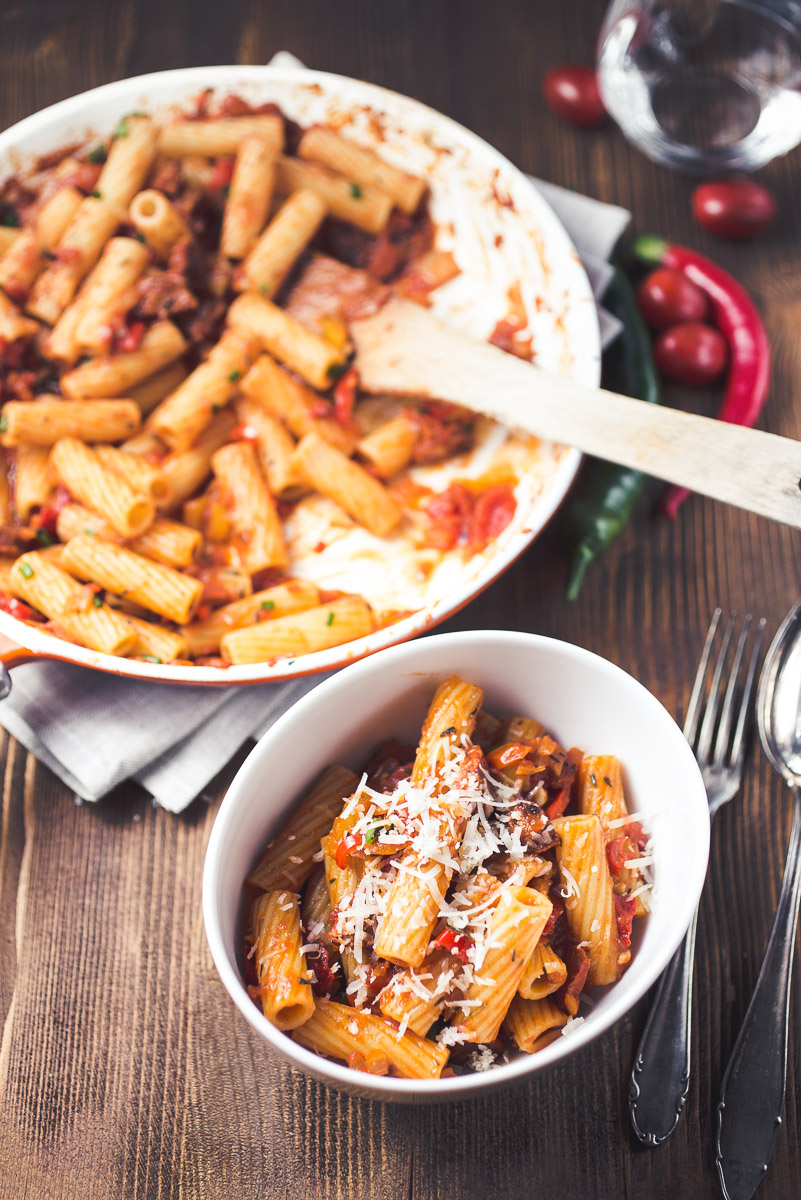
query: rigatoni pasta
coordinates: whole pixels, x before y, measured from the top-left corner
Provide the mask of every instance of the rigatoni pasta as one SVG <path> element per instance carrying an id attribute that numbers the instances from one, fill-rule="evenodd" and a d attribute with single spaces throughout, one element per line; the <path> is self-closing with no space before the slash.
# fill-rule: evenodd
<path id="1" fill-rule="evenodd" d="M 0 531 L 9 554 L 45 550 L 49 565 L 70 570 L 98 595 L 145 624 L 123 654 L 218 667 L 292 659 L 360 640 L 420 607 L 423 587 L 449 554 L 461 560 L 482 552 L 513 517 L 521 464 L 496 477 L 458 479 L 458 456 L 473 444 L 473 418 L 451 405 L 364 397 L 347 323 L 380 307 L 393 284 L 420 301 L 459 269 L 448 252 L 435 248 L 435 231 L 425 200 L 426 180 L 404 172 L 333 128 L 296 129 L 273 104 L 255 109 L 241 98 L 204 95 L 191 115 L 164 120 L 140 111 L 120 117 L 107 135 L 41 161 L 32 177 L 3 191 L 0 246 L 0 444 L 8 450 L 0 477 Z M 54 636 L 71 640 L 70 624 L 30 605 L 31 621 L 50 619 Z M 443 462 L 442 479 L 430 487 L 424 471 Z M 391 590 L 371 566 L 385 557 Z M 0 608 L 12 600 L 0 586 Z"/>
<path id="2" fill-rule="evenodd" d="M 627 964 L 633 905 L 609 873 L 598 815 L 576 813 L 583 753 L 560 747 L 532 717 L 492 720 L 493 729 L 519 738 L 484 749 L 472 736 L 489 725 L 481 717 L 482 689 L 456 676 L 443 681 L 431 702 L 416 749 L 391 740 L 377 747 L 358 773 L 341 766 L 328 767 L 248 875 L 244 892 L 252 912 L 245 945 L 246 980 L 252 997 L 280 1030 L 283 998 L 297 976 L 281 965 L 268 982 L 260 965 L 263 958 L 262 913 L 279 909 L 291 924 L 299 912 L 297 936 L 309 975 L 310 1011 L 298 1012 L 292 1036 L 300 1045 L 361 1071 L 417 1078 L 491 1068 L 518 1052 L 533 1054 L 580 1024 L 579 1007 L 585 989 L 615 982 Z M 397 903 L 409 880 L 417 887 L 413 904 Z M 287 950 L 277 951 L 277 963 L 285 963 Z"/>

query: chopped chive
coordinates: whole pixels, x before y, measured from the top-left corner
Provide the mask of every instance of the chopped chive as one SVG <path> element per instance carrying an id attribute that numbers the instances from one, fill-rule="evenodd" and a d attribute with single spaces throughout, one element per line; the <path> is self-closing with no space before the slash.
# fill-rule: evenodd
<path id="1" fill-rule="evenodd" d="M 265 611 L 272 611 L 275 607 L 275 602 L 271 600 L 265 600 L 260 603 L 260 608 Z"/>
<path id="2" fill-rule="evenodd" d="M 220 411 L 222 406 L 218 404 L 211 404 L 211 410 L 212 414 L 216 414 Z"/>
<path id="3" fill-rule="evenodd" d="M 269 290 L 268 285 L 263 283 L 259 287 L 259 291 L 262 295 L 266 296 L 269 294 Z"/>
<path id="4" fill-rule="evenodd" d="M 86 527 L 83 532 L 87 535 L 93 536 L 97 536 L 96 531 L 88 527 Z"/>
<path id="5" fill-rule="evenodd" d="M 104 602 L 102 596 L 98 593 L 93 595 L 92 601 L 94 607 L 100 608 L 103 607 Z"/>
<path id="6" fill-rule="evenodd" d="M 159 657 L 151 655 L 145 654 L 138 656 L 145 661 L 157 664 L 162 664 L 163 660 Z"/>
<path id="7" fill-rule="evenodd" d="M 137 231 L 136 235 L 136 238 L 139 242 L 144 244 L 146 240 L 144 236 L 141 232 Z"/>
<path id="8" fill-rule="evenodd" d="M 22 563 L 18 566 L 21 573 L 26 579 L 31 579 L 34 575 L 34 571 L 32 567 L 27 563 Z"/>
<path id="9" fill-rule="evenodd" d="M 329 611 L 326 622 L 326 625 L 330 627 L 334 622 L 335 618 L 335 614 L 333 611 Z"/>
<path id="10" fill-rule="evenodd" d="M 350 193 L 351 197 L 355 199 L 359 199 L 363 197 L 363 192 L 361 187 L 358 183 L 352 182 L 350 185 Z"/>
<path id="11" fill-rule="evenodd" d="M 96 165 L 101 165 L 105 163 L 108 156 L 105 147 L 101 144 L 92 149 L 88 156 L 89 163 Z"/>
<path id="12" fill-rule="evenodd" d="M 454 735 L 457 731 L 455 726 L 450 726 L 441 732 L 440 736 L 442 737 Z"/>
<path id="13" fill-rule="evenodd" d="M 333 381 L 336 381 L 344 375 L 347 369 L 346 364 L 334 363 L 328 368 L 327 373 L 328 377 Z"/>
<path id="14" fill-rule="evenodd" d="M 378 835 L 383 823 L 379 822 L 376 822 L 367 829 L 364 839 L 366 844 L 374 844 L 377 840 Z"/>
<path id="15" fill-rule="evenodd" d="M 56 261 L 57 255 L 52 251 L 46 248 L 41 250 L 41 254 L 44 259 L 51 262 Z"/>
<path id="16" fill-rule="evenodd" d="M 0 419 L 0 433 L 6 433 L 8 424 L 6 415 L 3 415 Z"/>
<path id="17" fill-rule="evenodd" d="M 6 227 L 17 228 L 20 224 L 20 219 L 19 214 L 15 208 L 9 207 L 0 220 L 0 224 Z"/>
<path id="18" fill-rule="evenodd" d="M 604 776 L 603 779 L 604 784 L 608 787 L 612 787 L 611 780 L 607 777 L 609 776 Z"/>
<path id="19" fill-rule="evenodd" d="M 129 130 L 126 117 L 122 117 L 112 133 L 112 137 L 116 139 L 127 137 L 129 133 Z"/>
<path id="20" fill-rule="evenodd" d="M 36 531 L 36 537 L 40 544 L 46 547 L 53 546 L 53 540 L 48 532 L 45 528 L 41 528 Z"/>
<path id="21" fill-rule="evenodd" d="M 221 193 L 224 197 L 228 197 L 230 190 L 230 184 L 225 184 L 220 188 Z"/>
<path id="22" fill-rule="evenodd" d="M 90 194 L 92 198 L 102 199 L 102 191 L 95 189 Z"/>
<path id="23" fill-rule="evenodd" d="M 228 382 L 234 383 L 240 379 L 242 374 L 241 370 L 232 370 L 228 375 Z"/>

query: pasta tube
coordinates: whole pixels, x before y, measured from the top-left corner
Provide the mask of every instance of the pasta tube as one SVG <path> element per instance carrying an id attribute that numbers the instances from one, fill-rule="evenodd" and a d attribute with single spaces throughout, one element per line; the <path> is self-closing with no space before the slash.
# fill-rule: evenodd
<path id="1" fill-rule="evenodd" d="M 311 432 L 317 432 L 325 440 L 348 455 L 355 446 L 355 438 L 351 432 L 334 420 L 314 416 L 315 407 L 319 405 L 319 397 L 290 375 L 267 354 L 261 354 L 242 381 L 241 390 L 247 398 L 261 405 L 272 417 L 286 425 L 295 437 L 299 439 Z"/>
<path id="2" fill-rule="evenodd" d="M 4 254 L 0 242 L 0 287 L 11 297 L 22 297 L 32 285 L 45 263 L 44 251 L 51 251 L 56 245 L 74 216 L 83 198 L 82 194 L 74 187 L 66 186 L 59 189 L 40 209 L 33 227 L 20 231 L 2 229 L 2 235 L 13 233 L 13 247 L 7 247 Z"/>
<path id="3" fill-rule="evenodd" d="M 214 452 L 227 442 L 236 423 L 234 415 L 225 409 L 212 419 L 195 444 L 186 450 L 172 453 L 163 459 L 160 465 L 163 474 L 169 483 L 173 506 L 191 496 L 211 474 L 211 460 Z"/>
<path id="4" fill-rule="evenodd" d="M 520 981 L 517 993 L 524 998 L 533 1000 L 541 999 L 559 989 L 567 981 L 567 969 L 565 963 L 553 950 L 547 941 L 541 939 L 532 955 Z"/>
<path id="5" fill-rule="evenodd" d="M 254 244 L 266 221 L 275 180 L 277 148 L 274 141 L 250 134 L 240 143 L 224 211 L 221 239 L 221 252 L 229 258 L 244 258 Z"/>
<path id="6" fill-rule="evenodd" d="M 138 240 L 124 237 L 114 237 L 106 244 L 99 262 L 87 279 L 76 302 L 80 305 L 80 317 L 74 335 L 79 346 L 96 353 L 103 351 L 111 340 L 115 318 L 129 308 L 133 299 L 132 289 L 148 262 L 148 251 Z"/>
<path id="7" fill-rule="evenodd" d="M 276 293 L 297 258 L 315 234 L 326 213 L 325 203 L 317 193 L 308 189 L 302 189 L 290 195 L 245 258 L 239 282 L 239 288 L 256 291 L 269 299 Z"/>
<path id="8" fill-rule="evenodd" d="M 51 446 L 64 437 L 96 442 L 118 442 L 136 432 L 140 425 L 141 415 L 136 404 L 128 400 L 67 401 L 38 399 L 34 401 L 10 401 L 3 408 L 4 431 L 0 440 L 4 446 L 19 446 L 22 442 L 42 446 Z"/>
<path id="9" fill-rule="evenodd" d="M 261 404 L 246 397 L 240 397 L 236 403 L 236 412 L 240 421 L 246 428 L 253 439 L 262 469 L 272 494 L 279 497 L 294 497 L 307 490 L 305 482 L 293 466 L 291 461 L 295 446 L 295 441 L 282 423 L 274 418 Z"/>
<path id="10" fill-rule="evenodd" d="M 36 279 L 26 308 L 30 314 L 51 325 L 55 323 L 73 299 L 80 283 L 96 263 L 105 244 L 115 231 L 120 221 L 120 210 L 113 204 L 98 198 L 90 196 L 83 199 L 58 244 L 57 257 Z"/>
<path id="11" fill-rule="evenodd" d="M 320 851 L 320 841 L 330 830 L 346 799 L 353 794 L 359 778 L 347 768 L 333 764 L 324 770 L 304 797 L 290 820 L 266 849 L 248 877 L 248 883 L 265 891 L 281 889 L 298 892 L 314 870 L 314 856 Z"/>
<path id="12" fill-rule="evenodd" d="M 365 1070 L 378 1073 L 385 1059 L 384 1074 L 390 1065 L 398 1075 L 408 1078 L 439 1078 L 448 1058 L 448 1049 L 408 1031 L 401 1036 L 393 1025 L 384 1019 L 342 1004 L 320 999 L 312 1017 L 292 1033 L 293 1040 L 306 1048 L 329 1057 L 338 1058 L 350 1064 L 363 1063 Z"/>
<path id="13" fill-rule="evenodd" d="M 135 492 L 125 479 L 103 465 L 96 452 L 78 439 L 67 437 L 55 442 L 50 457 L 51 467 L 58 478 L 75 498 L 107 518 L 118 533 L 125 537 L 135 537 L 143 533 L 152 522 L 155 514 L 154 506 L 149 499 Z"/>
<path id="14" fill-rule="evenodd" d="M 39 326 L 35 321 L 23 316 L 15 304 L 0 292 L 0 337 L 6 342 L 13 342 L 36 335 L 39 331 Z"/>
<path id="15" fill-rule="evenodd" d="M 17 559 L 11 573 L 10 587 L 14 594 L 27 602 L 57 624 L 70 639 L 98 652 L 116 655 L 126 655 L 133 647 L 136 640 L 135 632 L 127 619 L 103 603 L 96 603 L 98 597 L 90 598 L 81 586 L 42 552 L 31 552 Z"/>
<path id="16" fill-rule="evenodd" d="M 223 635 L 220 641 L 222 655 L 233 665 L 261 662 L 283 656 L 296 656 L 325 649 L 366 636 L 374 630 L 375 624 L 371 608 L 361 597 L 351 596 L 287 616 L 234 630 Z"/>
<path id="17" fill-rule="evenodd" d="M 417 440 L 417 431 L 411 420 L 402 414 L 397 417 L 379 426 L 369 434 L 361 438 L 357 444 L 358 453 L 367 460 L 381 478 L 388 479 L 408 465 L 411 459 Z"/>
<path id="18" fill-rule="evenodd" d="M 130 203 L 128 215 L 132 223 L 148 244 L 162 259 L 167 259 L 173 247 L 178 240 L 189 235 L 189 230 L 183 218 L 164 194 L 154 189 L 147 189 L 138 193 Z"/>
<path id="19" fill-rule="evenodd" d="M 141 535 L 128 541 L 128 549 L 169 566 L 179 568 L 191 565 L 199 553 L 202 546 L 202 536 L 199 531 L 161 517 L 156 517 L 151 526 Z M 103 517 L 78 504 L 66 504 L 59 510 L 56 527 L 59 538 L 63 543 L 83 533 L 119 544 L 122 539 L 110 522 Z"/>
<path id="20" fill-rule="evenodd" d="M 466 1041 L 483 1043 L 495 1041 L 510 1004 L 517 991 L 526 966 L 552 910 L 552 904 L 546 896 L 529 888 L 511 887 L 502 892 L 491 917 L 485 955 L 464 995 L 467 1014 L 458 1022 L 457 1029 Z"/>
<path id="21" fill-rule="evenodd" d="M 264 1014 L 270 1022 L 283 1031 L 295 1029 L 310 1019 L 316 1009 L 310 979 L 301 950 L 302 944 L 298 897 L 286 891 L 267 891 L 255 901 L 250 919 L 255 943 L 255 954 L 259 996 Z"/>
<path id="22" fill-rule="evenodd" d="M 334 217 L 352 224 L 371 233 L 379 233 L 386 228 L 393 206 L 391 197 L 375 188 L 356 184 L 350 180 L 317 164 L 281 155 L 279 159 L 277 188 L 280 193 L 286 195 L 301 189 L 313 190 L 318 194 Z"/>
<path id="23" fill-rule="evenodd" d="M 47 504 L 54 489 L 54 481 L 49 461 L 49 452 L 47 448 L 28 443 L 17 445 L 15 452 L 15 468 L 13 488 L 13 509 L 23 521 L 27 520 L 33 508 Z"/>
<path id="24" fill-rule="evenodd" d="M 179 329 L 169 321 L 159 321 L 147 330 L 136 350 L 97 357 L 62 376 L 61 387 L 64 393 L 72 399 L 124 396 L 132 386 L 153 375 L 182 355 L 188 346 Z"/>
<path id="25" fill-rule="evenodd" d="M 590 962 L 587 983 L 588 987 L 615 982 L 617 978 L 619 945 L 613 897 L 613 883 L 608 867 L 602 826 L 597 815 L 558 817 L 553 823 L 562 841 L 556 850 L 568 922 L 578 942 L 587 944 L 587 952 Z"/>
<path id="26" fill-rule="evenodd" d="M 65 547 L 62 560 L 66 568 L 80 577 L 94 581 L 113 592 L 124 595 L 143 607 L 179 624 L 187 623 L 200 601 L 203 589 L 200 581 L 163 565 L 152 561 L 130 550 L 88 535 L 75 536 Z"/>
<path id="27" fill-rule="evenodd" d="M 128 398 L 138 405 L 143 415 L 148 414 L 186 379 L 188 372 L 186 368 L 182 363 L 176 362 L 128 390 Z M 159 439 L 158 453 L 166 452 L 166 446 Z"/>
<path id="28" fill-rule="evenodd" d="M 103 465 L 126 480 L 135 492 L 148 497 L 157 505 L 165 505 L 171 498 L 169 485 L 159 468 L 143 458 L 128 454 L 116 447 L 105 445 L 98 445 L 95 449 L 95 453 Z"/>
<path id="29" fill-rule="evenodd" d="M 285 566 L 288 560 L 281 523 L 252 445 L 247 442 L 232 442 L 219 449 L 212 458 L 212 469 L 231 502 L 235 546 L 244 569 L 252 574 L 271 566 Z"/>
<path id="30" fill-rule="evenodd" d="M 336 370 L 344 364 L 344 351 L 314 334 L 283 310 L 262 297 L 247 293 L 239 296 L 230 307 L 227 318 L 232 326 L 257 339 L 264 348 L 299 374 L 313 386 L 325 389 L 333 381 Z"/>
<path id="31" fill-rule="evenodd" d="M 402 510 L 393 497 L 381 483 L 316 433 L 309 433 L 300 442 L 292 457 L 292 465 L 299 471 L 310 487 L 337 503 L 357 521 L 379 537 L 386 537 L 401 520 Z"/>
<path id="32" fill-rule="evenodd" d="M 179 158 L 187 156 L 215 157 L 236 153 L 244 139 L 251 136 L 257 136 L 272 145 L 277 152 L 283 145 L 283 121 L 279 116 L 270 114 L 257 114 L 197 121 L 179 120 L 162 126 L 159 135 L 159 151 L 163 156 Z"/>
<path id="33" fill-rule="evenodd" d="M 107 158 L 97 182 L 97 191 L 102 200 L 120 210 L 126 209 L 146 178 L 157 151 L 158 137 L 158 128 L 149 117 L 126 116 L 119 123 Z"/>
<path id="34" fill-rule="evenodd" d="M 137 635 L 133 653 L 155 660 L 160 663 L 170 663 L 177 659 L 185 658 L 187 654 L 186 641 L 180 634 L 164 627 L 128 614 L 127 619 Z"/>
<path id="35" fill-rule="evenodd" d="M 527 1000 L 518 995 L 511 1002 L 504 1024 L 506 1030 L 514 1040 L 518 1048 L 525 1053 L 534 1053 L 552 1041 L 555 1033 L 567 1024 L 568 1014 L 550 999 Z"/>
<path id="36" fill-rule="evenodd" d="M 390 165 L 373 153 L 349 139 L 322 125 L 316 125 L 305 132 L 298 146 L 298 157 L 317 161 L 364 188 L 375 188 L 389 196 L 397 207 L 410 214 L 416 212 L 426 187 L 425 180 L 410 174 Z"/>
<path id="37" fill-rule="evenodd" d="M 218 609 L 207 618 L 184 627 L 183 632 L 192 656 L 212 654 L 218 651 L 222 636 L 232 630 L 264 620 L 270 620 L 314 607 L 319 604 L 319 590 L 312 584 L 303 580 L 292 580 L 236 600 Z"/>
<path id="38" fill-rule="evenodd" d="M 148 422 L 149 428 L 175 450 L 187 450 L 197 439 L 217 411 L 226 404 L 237 389 L 238 383 L 255 358 L 257 349 L 255 340 L 245 332 L 228 329 L 210 352 L 206 360 L 197 367 L 184 382 L 153 411 Z"/>

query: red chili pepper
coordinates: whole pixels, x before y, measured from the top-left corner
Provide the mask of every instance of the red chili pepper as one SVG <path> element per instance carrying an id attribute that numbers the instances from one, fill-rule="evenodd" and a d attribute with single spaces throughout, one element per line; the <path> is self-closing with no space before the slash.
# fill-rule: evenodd
<path id="1" fill-rule="evenodd" d="M 340 869 L 344 869 L 347 864 L 347 858 L 353 851 L 359 849 L 363 844 L 363 836 L 360 831 L 355 833 L 350 833 L 341 839 L 336 848 L 335 857 L 337 865 Z"/>
<path id="2" fill-rule="evenodd" d="M 352 367 L 338 380 L 333 392 L 334 402 L 334 414 L 335 420 L 345 427 L 350 427 L 353 422 L 353 413 L 359 379 L 357 370 Z"/>
<path id="3" fill-rule="evenodd" d="M 730 366 L 725 396 L 718 414 L 719 420 L 738 425 L 753 426 L 763 408 L 769 388 L 771 372 L 770 348 L 765 328 L 753 303 L 743 288 L 728 273 L 705 257 L 691 250 L 646 234 L 635 240 L 633 252 L 639 260 L 649 265 L 659 264 L 680 270 L 708 296 L 715 322 L 730 346 Z M 690 493 L 688 489 L 671 486 L 666 492 L 662 507 L 665 514 L 674 519 L 680 506 Z"/>
<path id="4" fill-rule="evenodd" d="M 434 940 L 433 944 L 446 950 L 464 962 L 469 961 L 467 952 L 474 944 L 473 940 L 467 935 L 456 931 L 450 928 L 446 928 Z"/>

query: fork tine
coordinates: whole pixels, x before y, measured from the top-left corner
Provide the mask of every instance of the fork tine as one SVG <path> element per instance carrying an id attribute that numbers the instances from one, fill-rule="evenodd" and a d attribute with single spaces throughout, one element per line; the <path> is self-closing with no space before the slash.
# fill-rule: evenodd
<path id="1" fill-rule="evenodd" d="M 693 745 L 696 735 L 704 683 L 713 643 L 721 616 L 721 608 L 715 608 L 707 633 L 701 657 L 695 678 L 686 716 L 683 733 L 688 742 Z"/>
<path id="2" fill-rule="evenodd" d="M 736 614 L 732 612 L 723 636 L 722 642 L 714 670 L 709 694 L 696 750 L 696 757 L 700 763 L 708 760 L 717 714 L 721 680 L 734 627 Z"/>
<path id="3" fill-rule="evenodd" d="M 736 649 L 733 663 L 731 667 L 718 725 L 718 730 L 712 753 L 712 761 L 715 766 L 723 765 L 730 742 L 734 710 L 734 702 L 746 643 L 752 620 L 751 614 L 746 614 Z"/>
<path id="4" fill-rule="evenodd" d="M 749 665 L 743 692 L 738 719 L 732 744 L 730 758 L 732 765 L 736 767 L 741 764 L 744 754 L 744 738 L 756 677 L 757 667 L 767 619 L 761 618 L 758 624 L 756 638 Z"/>

